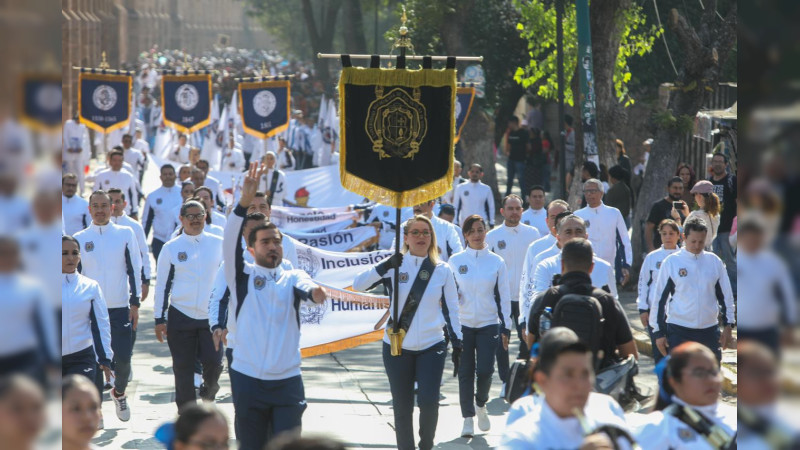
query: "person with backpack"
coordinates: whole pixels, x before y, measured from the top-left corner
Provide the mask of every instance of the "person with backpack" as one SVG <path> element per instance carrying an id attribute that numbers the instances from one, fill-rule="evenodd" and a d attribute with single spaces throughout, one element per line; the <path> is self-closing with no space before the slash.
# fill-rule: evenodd
<path id="1" fill-rule="evenodd" d="M 474 435 L 473 417 L 477 415 L 479 430 L 486 432 L 491 427 L 486 406 L 492 381 L 496 353 L 499 345 L 507 352 L 511 325 L 511 301 L 508 271 L 502 257 L 492 252 L 486 241 L 486 222 L 480 215 L 472 215 L 466 218 L 463 229 L 467 245 L 465 250 L 451 257 L 448 262 L 455 276 L 459 300 L 459 315 L 463 338 L 463 352 L 458 373 L 461 411 L 464 422 L 461 437 L 470 437 Z"/>
<path id="2" fill-rule="evenodd" d="M 608 292 L 593 286 L 591 276 L 594 266 L 592 245 L 586 238 L 575 238 L 563 244 L 561 256 L 562 275 L 558 283 L 545 291 L 543 295 L 535 300 L 529 314 L 528 329 L 528 342 L 531 347 L 547 330 L 541 327 L 543 314 L 546 308 L 552 308 L 549 327 L 564 326 L 573 330 L 592 349 L 600 368 L 613 363 L 618 352 L 620 357 L 624 359 L 631 355 L 638 359 L 638 353 L 632 334 L 631 328 L 624 310 L 617 300 Z"/>

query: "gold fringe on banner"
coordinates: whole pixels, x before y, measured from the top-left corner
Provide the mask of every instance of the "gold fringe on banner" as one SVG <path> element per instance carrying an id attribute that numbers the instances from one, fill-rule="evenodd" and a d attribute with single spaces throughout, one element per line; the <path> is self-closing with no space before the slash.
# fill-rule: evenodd
<path id="1" fill-rule="evenodd" d="M 286 110 L 286 123 L 274 128 L 267 133 L 263 133 L 249 127 L 242 120 L 242 125 L 245 132 L 259 139 L 266 139 L 288 129 L 289 123 L 291 119 L 291 82 L 287 80 L 283 81 L 272 81 L 250 82 L 240 82 L 237 87 L 239 100 L 238 105 L 238 112 L 240 117 L 244 118 L 242 95 L 242 89 L 256 89 L 263 88 L 284 87 L 287 89 Z"/>
<path id="2" fill-rule="evenodd" d="M 184 134 L 190 134 L 203 128 L 209 125 L 211 121 L 211 108 L 209 105 L 209 114 L 207 118 L 191 127 L 186 127 L 181 124 L 167 120 L 166 115 L 164 91 L 164 82 L 183 81 L 207 81 L 208 85 L 208 98 L 211 105 L 213 97 L 212 91 L 211 74 L 181 75 L 170 75 L 162 74 L 161 97 L 162 119 L 166 125 L 171 127 Z"/>
<path id="3" fill-rule="evenodd" d="M 455 133 L 454 143 L 458 143 L 460 139 L 460 135 L 469 117 L 474 100 L 475 96 L 475 87 L 457 87 L 457 94 L 471 94 L 469 105 L 467 110 L 465 114 L 464 120 L 461 125 L 461 126 Z"/>
<path id="4" fill-rule="evenodd" d="M 455 119 L 454 109 L 450 115 L 450 129 L 448 169 L 444 177 L 409 191 L 397 192 L 372 183 L 346 171 L 346 116 L 347 105 L 343 93 L 346 84 L 395 87 L 451 87 L 451 109 L 455 106 L 456 94 L 456 69 L 421 69 L 417 70 L 350 67 L 342 68 L 339 82 L 340 102 L 340 180 L 344 188 L 381 204 L 397 208 L 417 205 L 442 196 L 452 188 L 454 149 Z"/>
<path id="5" fill-rule="evenodd" d="M 81 81 L 85 79 L 88 80 L 116 82 L 123 82 L 127 81 L 128 85 L 128 120 L 122 121 L 108 128 L 103 128 L 88 119 L 84 118 L 81 112 L 79 112 L 79 121 L 91 129 L 98 132 L 106 134 L 121 128 L 128 126 L 132 111 L 132 105 L 133 99 L 131 99 L 132 85 L 132 77 L 127 75 L 96 74 L 81 72 L 79 75 L 78 106 L 80 109 L 82 94 L 82 90 Z"/>

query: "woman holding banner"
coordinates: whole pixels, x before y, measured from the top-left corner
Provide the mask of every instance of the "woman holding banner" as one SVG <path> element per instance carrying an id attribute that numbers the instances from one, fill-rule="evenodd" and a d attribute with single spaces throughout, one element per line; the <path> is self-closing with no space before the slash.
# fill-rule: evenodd
<path id="1" fill-rule="evenodd" d="M 478 428 L 482 431 L 489 431 L 490 425 L 486 404 L 488 400 L 494 369 L 495 356 L 501 339 L 503 347 L 507 352 L 511 320 L 511 298 L 506 265 L 502 258 L 491 251 L 486 243 L 486 223 L 480 215 L 471 215 L 465 220 L 463 228 L 467 247 L 464 251 L 452 256 L 448 263 L 455 274 L 460 302 L 460 320 L 464 337 L 464 359 L 458 371 L 460 402 L 464 422 L 461 437 L 470 437 L 474 435 L 473 416 L 478 416 Z"/>
<path id="2" fill-rule="evenodd" d="M 390 385 L 393 402 L 397 448 L 402 450 L 415 448 L 413 427 L 414 385 L 418 384 L 417 402 L 420 408 L 419 429 L 419 449 L 432 449 L 438 418 L 440 388 L 446 357 L 446 345 L 442 329 L 445 323 L 453 343 L 453 361 L 457 366 L 461 351 L 461 330 L 457 289 L 450 267 L 439 259 L 435 234 L 430 220 L 423 216 L 416 216 L 407 221 L 403 229 L 404 237 L 403 250 L 373 267 L 359 274 L 353 282 L 353 289 L 364 291 L 380 283 L 391 287 L 396 268 L 399 269 L 398 307 L 400 311 L 400 348 L 390 347 L 389 329 L 392 325 L 391 318 L 383 339 L 383 359 Z"/>

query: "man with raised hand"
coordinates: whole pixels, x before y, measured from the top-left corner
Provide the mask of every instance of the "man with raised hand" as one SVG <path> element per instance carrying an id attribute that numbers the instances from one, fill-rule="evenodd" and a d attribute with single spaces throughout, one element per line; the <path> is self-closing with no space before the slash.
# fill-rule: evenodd
<path id="1" fill-rule="evenodd" d="M 306 403 L 301 371 L 299 307 L 301 301 L 312 301 L 319 304 L 326 300 L 326 292 L 301 270 L 286 270 L 281 267 L 283 259 L 282 234 L 272 222 L 256 225 L 247 237 L 248 251 L 254 256 L 255 264 L 244 261 L 240 247 L 243 221 L 255 196 L 259 181 L 266 170 L 252 163 L 243 183 L 242 194 L 238 204 L 231 215 L 225 233 L 223 248 L 226 280 L 231 291 L 230 308 L 234 311 L 238 336 L 247 336 L 247 339 L 239 339 L 233 353 L 231 372 L 233 400 L 242 448 L 249 449 L 261 449 L 269 439 L 283 431 L 300 428 Z"/>

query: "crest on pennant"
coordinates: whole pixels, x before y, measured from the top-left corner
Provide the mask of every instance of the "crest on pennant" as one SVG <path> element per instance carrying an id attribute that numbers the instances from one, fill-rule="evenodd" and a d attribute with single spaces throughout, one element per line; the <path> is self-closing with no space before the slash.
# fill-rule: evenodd
<path id="1" fill-rule="evenodd" d="M 175 99 L 178 106 L 185 111 L 190 111 L 196 107 L 199 101 L 199 94 L 197 89 L 192 84 L 183 84 L 177 88 L 175 95 Z"/>
<path id="2" fill-rule="evenodd" d="M 107 111 L 113 108 L 117 102 L 117 93 L 110 85 L 103 84 L 94 89 L 92 96 L 92 100 L 95 107 L 103 111 Z"/>
<path id="3" fill-rule="evenodd" d="M 275 109 L 277 104 L 277 100 L 274 94 L 268 90 L 264 90 L 257 93 L 253 99 L 253 109 L 260 117 L 268 117 Z"/>
<path id="4" fill-rule="evenodd" d="M 420 149 L 420 145 L 427 132 L 427 122 L 425 106 L 419 101 L 420 95 L 420 88 L 413 88 L 413 96 L 408 94 L 406 90 L 399 87 L 391 90 L 388 94 L 382 95 L 383 87 L 379 85 L 376 89 L 376 99 L 369 105 L 365 127 L 368 136 L 373 145 L 373 151 L 379 154 L 380 159 L 392 157 L 407 158 L 413 159 Z"/>

